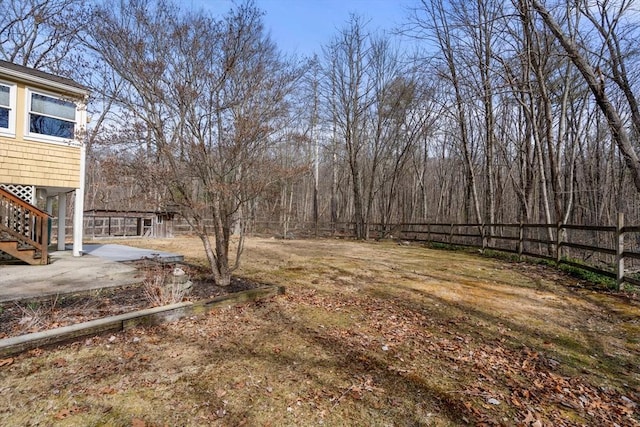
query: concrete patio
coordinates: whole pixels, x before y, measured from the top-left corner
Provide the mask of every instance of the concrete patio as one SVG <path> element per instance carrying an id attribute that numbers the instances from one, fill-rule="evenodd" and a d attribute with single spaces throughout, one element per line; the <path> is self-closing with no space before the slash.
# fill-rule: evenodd
<path id="1" fill-rule="evenodd" d="M 84 255 L 80 257 L 73 257 L 72 251 L 56 251 L 51 253 L 51 264 L 41 266 L 17 265 L 0 265 L 0 302 L 26 299 L 128 285 L 140 282 L 141 277 L 138 271 L 132 266 L 121 261 L 133 261 L 148 258 L 161 260 L 167 262 L 179 262 L 183 260 L 182 256 L 177 254 L 147 250 L 123 245 L 104 244 L 106 245 L 84 245 Z"/>

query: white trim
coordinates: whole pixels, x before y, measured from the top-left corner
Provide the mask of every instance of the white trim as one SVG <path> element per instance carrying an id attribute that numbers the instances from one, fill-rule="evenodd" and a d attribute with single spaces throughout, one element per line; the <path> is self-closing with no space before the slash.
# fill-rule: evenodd
<path id="1" fill-rule="evenodd" d="M 84 128 L 81 121 L 82 113 L 80 107 L 84 112 L 84 103 L 77 99 L 62 96 L 58 94 L 28 87 L 25 91 L 24 139 L 39 142 L 48 142 L 76 146 L 80 146 L 81 142 L 77 139 L 79 131 Z M 76 107 L 74 126 L 74 138 L 72 139 L 57 137 L 49 135 L 30 132 L 31 98 L 32 94 L 36 94 L 75 103 Z M 60 120 L 69 121 L 58 117 L 52 117 Z M 50 116 L 38 113 L 36 114 L 48 117 Z"/>
<path id="2" fill-rule="evenodd" d="M 83 243 L 84 209 L 85 176 L 86 166 L 86 149 L 83 144 L 80 149 L 81 150 L 80 157 L 80 175 L 79 188 L 75 189 L 75 193 L 73 227 L 73 256 L 77 257 L 83 255 Z"/>
<path id="3" fill-rule="evenodd" d="M 5 136 L 15 138 L 16 119 L 17 97 L 17 84 L 1 80 L 0 81 L 1 85 L 9 87 L 9 109 L 8 128 L 0 128 L 0 136 Z"/>
<path id="4" fill-rule="evenodd" d="M 65 146 L 78 147 L 82 146 L 81 142 L 77 140 L 72 140 L 60 138 L 53 137 L 45 135 L 35 134 L 28 136 L 26 135 L 22 138 L 26 141 L 46 143 Z M 39 136 L 32 136 L 37 135 Z"/>
<path id="5" fill-rule="evenodd" d="M 42 86 L 49 87 L 79 95 L 86 96 L 90 93 L 86 90 L 59 82 L 39 77 L 26 73 L 6 68 L 0 66 L 0 71 L 4 76 L 14 77 L 23 81 Z"/>
<path id="6" fill-rule="evenodd" d="M 86 145 L 82 142 L 86 140 L 86 126 L 88 122 L 87 117 L 87 109 L 86 105 L 87 99 L 85 96 L 85 98 L 76 100 L 76 118 L 75 137 L 74 144 L 77 146 L 83 146 Z M 80 178 L 84 180 L 84 175 Z"/>

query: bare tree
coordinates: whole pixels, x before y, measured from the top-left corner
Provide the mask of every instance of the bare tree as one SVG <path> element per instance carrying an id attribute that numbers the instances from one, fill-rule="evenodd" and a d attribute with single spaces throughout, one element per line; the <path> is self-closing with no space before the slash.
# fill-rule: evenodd
<path id="1" fill-rule="evenodd" d="M 369 38 L 361 18 L 353 15 L 348 24 L 325 50 L 327 67 L 325 71 L 328 81 L 327 96 L 329 102 L 333 104 L 334 120 L 345 144 L 348 162 L 351 174 L 353 196 L 354 218 L 357 238 L 362 239 L 366 237 L 366 206 L 362 167 L 363 157 L 365 156 L 366 142 L 364 133 L 366 113 L 371 103 L 372 83 L 367 77 L 368 61 Z"/>
<path id="2" fill-rule="evenodd" d="M 629 132 L 621 116 L 620 112 L 612 100 L 605 81 L 605 71 L 607 77 L 611 76 L 612 80 L 624 94 L 632 117 L 633 131 L 636 135 L 640 132 L 640 116 L 637 100 L 629 82 L 625 56 L 621 53 L 620 40 L 618 34 L 620 21 L 625 12 L 630 12 L 631 2 L 623 1 L 616 4 L 609 2 L 596 2 L 595 8 L 589 4 L 581 2 L 577 5 L 595 26 L 602 36 L 609 55 L 608 61 L 602 61 L 601 66 L 597 68 L 591 65 L 584 52 L 562 27 L 545 6 L 537 0 L 531 0 L 530 5 L 540 16 L 581 74 L 606 118 L 612 135 L 624 158 L 625 163 L 633 178 L 636 189 L 640 192 L 640 160 L 631 140 Z"/>
<path id="3" fill-rule="evenodd" d="M 339 31 L 307 75 L 295 97 L 288 98 L 292 85 L 278 86 L 283 69 L 293 82 L 298 78 L 290 68 L 268 65 L 272 50 L 246 28 L 259 28 L 259 19 L 226 16 L 221 20 L 179 13 L 168 2 L 144 9 L 146 2 L 131 0 L 111 15 L 126 30 L 120 38 L 116 26 L 104 40 L 117 47 L 109 61 L 117 64 L 117 78 L 104 78 L 105 93 L 115 93 L 113 116 L 132 128 L 117 137 L 139 142 L 136 150 L 123 151 L 122 157 L 145 165 L 146 179 L 162 180 L 178 171 L 190 180 L 172 182 L 164 187 L 197 229 L 208 227 L 202 236 L 212 235 L 216 226 L 222 236 L 241 229 L 247 218 L 274 222 L 286 230 L 312 222 L 316 233 L 324 220 L 354 224 L 356 237 L 367 238 L 370 224 L 412 220 L 462 221 L 483 224 L 512 221 L 553 222 L 606 220 L 616 208 L 610 206 L 614 201 L 640 218 L 640 211 L 624 198 L 639 194 L 628 189 L 629 160 L 611 127 L 610 117 L 593 101 L 591 88 L 531 0 L 513 0 L 512 4 L 490 0 L 420 0 L 403 32 L 428 41 L 418 63 L 404 53 L 390 36 L 370 33 L 362 19 L 355 16 Z M 620 120 L 629 142 L 637 136 L 637 56 L 631 48 L 637 29 L 627 17 L 629 2 L 598 1 L 566 0 L 550 15 L 592 68 L 597 83 Z M 134 193 L 107 184 L 95 198 L 126 199 Z M 106 149 L 95 172 L 113 170 Z M 282 101 L 265 110 L 260 100 L 270 97 Z M 291 110 L 290 99 L 295 105 L 295 122 L 284 121 Z M 211 241 L 212 264 L 217 264 L 218 248 Z M 240 147 L 248 141 L 259 141 L 248 152 Z M 207 159 L 202 168 L 192 166 L 195 159 Z M 160 20 L 158 13 L 163 8 L 173 10 Z M 149 200 L 162 200 L 159 188 Z M 217 216 L 229 220 L 214 226 Z M 107 42 L 99 50 L 110 50 Z"/>
<path id="4" fill-rule="evenodd" d="M 203 14 L 184 14 L 174 6 L 161 1 L 150 7 L 146 1 L 122 1 L 118 7 L 100 7 L 95 10 L 96 28 L 92 46 L 126 83 L 126 88 L 117 94 L 118 104 L 134 117 L 134 128 L 138 134 L 137 141 L 145 141 L 148 147 L 144 161 L 138 165 L 140 179 L 150 186 L 162 186 L 168 202 L 177 206 L 203 244 L 215 283 L 224 286 L 229 285 L 231 272 L 239 266 L 243 245 L 243 208 L 279 176 L 268 150 L 287 115 L 287 98 L 300 74 L 296 68 L 286 63 L 264 31 L 260 12 L 251 3 L 240 5 L 219 21 Z M 231 235 L 237 223 L 240 234 L 234 261 L 230 252 Z"/>
<path id="5" fill-rule="evenodd" d="M 85 2 L 81 0 L 0 0 L 0 58 L 15 63 L 63 75 L 69 75 L 78 69 L 77 65 L 83 61 L 77 48 L 80 34 L 85 30 L 88 23 Z"/>
<path id="6" fill-rule="evenodd" d="M 460 142 L 457 145 L 462 156 L 466 173 L 466 192 L 465 203 L 472 203 L 473 218 L 479 225 L 482 221 L 481 207 L 478 193 L 477 174 L 474 162 L 474 155 L 469 127 L 468 106 L 465 97 L 463 76 L 461 70 L 468 68 L 458 60 L 462 59 L 456 48 L 456 43 L 459 39 L 456 33 L 457 29 L 451 26 L 448 6 L 441 0 L 422 0 L 421 6 L 413 11 L 410 24 L 411 28 L 410 33 L 419 38 L 426 38 L 435 42 L 439 52 L 439 64 L 437 70 L 438 74 L 451 86 L 453 99 L 449 102 L 445 101 L 457 128 L 453 137 Z M 465 217 L 469 211 L 465 209 Z"/>

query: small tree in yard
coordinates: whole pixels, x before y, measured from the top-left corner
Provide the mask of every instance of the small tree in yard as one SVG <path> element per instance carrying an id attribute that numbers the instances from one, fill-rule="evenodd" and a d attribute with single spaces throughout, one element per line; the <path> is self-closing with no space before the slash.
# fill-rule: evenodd
<path id="1" fill-rule="evenodd" d="M 184 14 L 173 5 L 161 1 L 152 5 L 144 1 L 126 0 L 113 7 L 99 7 L 94 11 L 95 31 L 89 43 L 129 86 L 116 97 L 122 111 L 130 115 L 130 122 L 121 132 L 136 149 L 135 164 L 139 179 L 148 186 L 161 185 L 167 201 L 177 206 L 203 244 L 215 283 L 221 286 L 229 285 L 231 273 L 239 264 L 243 246 L 243 207 L 281 176 L 270 156 L 270 149 L 287 116 L 288 98 L 301 73 L 281 56 L 270 39 L 265 35 L 260 12 L 250 3 L 239 6 L 219 20 L 203 14 Z M 235 227 L 241 232 L 234 258 L 230 251 L 231 235 Z"/>

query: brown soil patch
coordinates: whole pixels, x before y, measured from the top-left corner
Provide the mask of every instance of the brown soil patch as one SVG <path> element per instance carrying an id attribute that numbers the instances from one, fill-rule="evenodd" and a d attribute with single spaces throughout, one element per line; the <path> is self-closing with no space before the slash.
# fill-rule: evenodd
<path id="1" fill-rule="evenodd" d="M 183 301 L 194 301 L 208 299 L 258 287 L 255 282 L 237 277 L 233 279 L 231 285 L 223 288 L 215 285 L 207 276 L 205 269 L 180 263 L 169 263 L 163 264 L 148 260 L 129 263 L 139 269 L 141 283 L 124 287 L 99 289 L 73 294 L 68 294 L 36 299 L 13 301 L 0 303 L 0 339 L 71 325 L 96 319 L 136 311 L 160 305 L 147 295 L 143 281 L 159 275 L 169 277 L 174 268 L 182 268 L 194 284 L 184 296 Z"/>

